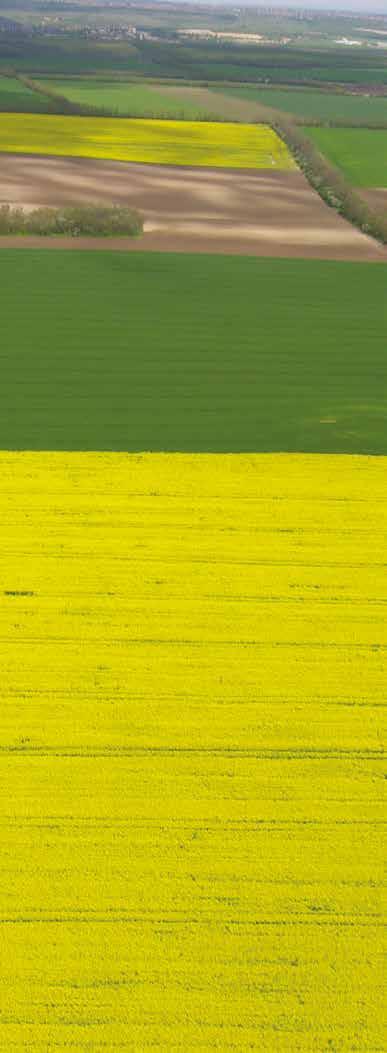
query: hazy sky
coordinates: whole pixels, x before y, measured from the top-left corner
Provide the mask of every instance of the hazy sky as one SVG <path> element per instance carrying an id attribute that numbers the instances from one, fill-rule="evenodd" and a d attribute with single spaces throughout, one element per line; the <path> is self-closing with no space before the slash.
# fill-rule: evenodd
<path id="1" fill-rule="evenodd" d="M 335 0 L 305 0 L 290 0 L 265 0 L 272 6 L 286 6 L 299 8 L 300 7 L 304 8 L 349 11 L 360 11 L 363 13 L 378 13 L 387 14 L 387 0 Z"/>
<path id="2" fill-rule="evenodd" d="M 246 4 L 252 5 L 256 7 L 268 5 L 274 7 L 288 7 L 317 10 L 339 10 L 347 12 L 360 12 L 370 14 L 387 14 L 387 0 L 241 0 L 242 6 Z M 221 2 L 221 0 L 213 0 L 213 2 Z"/>

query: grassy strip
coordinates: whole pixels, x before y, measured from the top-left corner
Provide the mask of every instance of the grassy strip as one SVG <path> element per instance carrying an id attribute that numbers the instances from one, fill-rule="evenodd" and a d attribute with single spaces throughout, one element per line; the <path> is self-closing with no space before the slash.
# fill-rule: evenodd
<path id="1" fill-rule="evenodd" d="M 57 208 L 41 207 L 29 212 L 20 207 L 13 208 L 8 205 L 0 207 L 0 236 L 11 235 L 70 236 L 139 236 L 142 232 L 142 219 L 133 209 L 119 205 L 108 206 L 104 205 L 80 205 Z"/>
<path id="2" fill-rule="evenodd" d="M 387 130 L 387 120 L 366 121 L 361 119 L 350 119 L 332 118 L 328 119 L 320 118 L 302 118 L 298 116 L 294 119 L 298 125 L 322 128 L 341 128 L 376 131 L 381 130 Z"/>

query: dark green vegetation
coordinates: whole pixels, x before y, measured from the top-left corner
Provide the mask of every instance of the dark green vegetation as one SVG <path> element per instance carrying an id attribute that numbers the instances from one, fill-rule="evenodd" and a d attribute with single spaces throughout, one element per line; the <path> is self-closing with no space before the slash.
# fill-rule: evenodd
<path id="1" fill-rule="evenodd" d="M 177 78 L 196 81 L 236 81 L 240 82 L 311 85 L 342 83 L 347 86 L 379 87 L 387 84 L 387 54 L 373 49 L 357 50 L 355 56 L 350 49 L 331 47 L 320 51 L 309 48 L 256 45 L 247 46 L 213 41 L 185 40 L 177 36 L 173 39 L 165 37 L 161 32 L 155 40 L 135 38 L 135 43 L 127 41 L 96 41 L 80 37 L 75 31 L 58 37 L 22 32 L 0 34 L 0 69 L 39 75 L 43 73 L 54 75 L 98 72 L 108 76 L 115 72 L 158 78 Z"/>
<path id="2" fill-rule="evenodd" d="M 318 147 L 335 165 L 341 169 L 351 185 L 361 187 L 387 187 L 387 130 L 379 130 L 344 128 L 319 128 L 307 128 L 308 133 Z"/>
<path id="3" fill-rule="evenodd" d="M 15 77 L 10 77 L 0 76 L 0 111 L 9 113 L 14 112 L 29 112 L 40 113 L 49 112 L 51 108 L 49 101 L 23 84 Z"/>
<path id="4" fill-rule="evenodd" d="M 308 451 L 387 454 L 386 361 L 387 324 L 386 267 L 381 265 L 162 254 L 9 250 L 1 253 L 2 323 L 0 443 L 1 449 L 243 451 Z"/>
<path id="5" fill-rule="evenodd" d="M 142 232 L 142 220 L 135 211 L 124 205 L 84 205 L 80 204 L 60 208 L 42 207 L 27 212 L 21 207 L 0 206 L 0 235 L 14 235 L 68 236 L 72 237 L 87 236 L 107 237 L 112 236 L 139 236 Z"/>
<path id="6" fill-rule="evenodd" d="M 324 91 L 278 88 L 267 88 L 249 85 L 229 88 L 215 89 L 245 100 L 256 102 L 294 115 L 307 123 L 308 119 L 324 122 L 355 122 L 372 125 L 381 122 L 387 124 L 387 96 L 374 96 L 370 95 L 337 93 L 332 91 Z"/>
<path id="7" fill-rule="evenodd" d="M 70 73 L 74 74 L 108 70 L 127 71 L 131 69 L 141 71 L 142 63 L 135 48 L 127 44 L 99 44 L 79 38 L 76 34 L 63 37 L 57 37 L 22 34 L 0 34 L 0 70 L 39 74 L 46 71 L 52 75 Z"/>

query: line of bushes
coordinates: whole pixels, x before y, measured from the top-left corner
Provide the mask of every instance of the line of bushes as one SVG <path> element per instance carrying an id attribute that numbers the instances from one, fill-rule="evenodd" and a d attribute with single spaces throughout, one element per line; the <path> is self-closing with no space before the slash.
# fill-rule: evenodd
<path id="1" fill-rule="evenodd" d="M 364 129 L 373 131 L 378 130 L 387 130 L 387 120 L 378 119 L 374 121 L 351 118 L 334 118 L 312 117 L 300 117 L 298 116 L 294 119 L 296 124 L 301 126 L 339 128 L 346 128 L 364 130 Z"/>
<path id="2" fill-rule="evenodd" d="M 259 104 L 260 112 L 257 116 L 257 121 L 270 124 L 287 145 L 297 163 L 312 186 L 329 207 L 336 209 L 343 217 L 357 227 L 364 233 L 374 238 L 383 244 L 387 244 L 387 212 L 380 212 L 370 207 L 357 191 L 348 184 L 343 173 L 324 156 L 291 117 L 283 112 Z"/>
<path id="3" fill-rule="evenodd" d="M 28 211 L 21 207 L 13 207 L 6 205 L 0 206 L 0 235 L 37 236 L 98 237 L 135 237 L 141 235 L 143 230 L 142 220 L 137 212 L 124 205 L 80 204 L 59 208 L 41 207 Z"/>
<path id="4" fill-rule="evenodd" d="M 382 243 L 387 245 L 387 213 L 378 212 L 369 207 L 361 195 L 348 184 L 342 172 L 338 169 L 322 154 L 302 131 L 290 121 L 285 122 L 281 119 L 275 127 L 288 146 L 310 183 L 329 206 L 335 208 L 343 217 L 356 226 L 364 233 L 373 237 Z"/>

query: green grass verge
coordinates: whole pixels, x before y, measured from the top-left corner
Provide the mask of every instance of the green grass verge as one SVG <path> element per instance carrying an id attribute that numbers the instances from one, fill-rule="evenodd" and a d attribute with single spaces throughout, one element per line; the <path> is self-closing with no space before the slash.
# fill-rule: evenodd
<path id="1" fill-rule="evenodd" d="M 11 113 L 15 112 L 24 113 L 45 113 L 49 111 L 51 107 L 49 101 L 37 93 L 24 86 L 17 78 L 0 76 L 0 111 Z"/>
<path id="2" fill-rule="evenodd" d="M 193 101 L 185 98 L 180 99 L 164 93 L 155 86 L 111 81 L 66 79 L 62 80 L 43 80 L 43 88 L 48 89 L 75 103 L 125 116 L 142 117 L 166 117 L 182 119 L 199 119 L 208 116 L 208 112 Z"/>
<path id="3" fill-rule="evenodd" d="M 305 130 L 317 146 L 336 166 L 342 170 L 351 185 L 359 187 L 387 187 L 387 131 L 379 130 L 344 128 L 330 128 L 310 127 Z"/>
<path id="4" fill-rule="evenodd" d="M 383 265 L 144 253 L 37 251 L 17 249 L 0 252 L 2 320 L 0 448 L 68 450 L 294 451 L 387 454 L 386 361 L 387 321 L 386 294 L 387 268 Z"/>
<path id="5" fill-rule="evenodd" d="M 222 93 L 247 100 L 257 102 L 291 114 L 304 120 L 313 119 L 325 121 L 356 121 L 373 124 L 379 121 L 387 122 L 387 97 L 381 97 L 320 91 L 279 88 L 262 88 L 250 85 L 232 88 L 218 88 L 212 89 Z"/>

